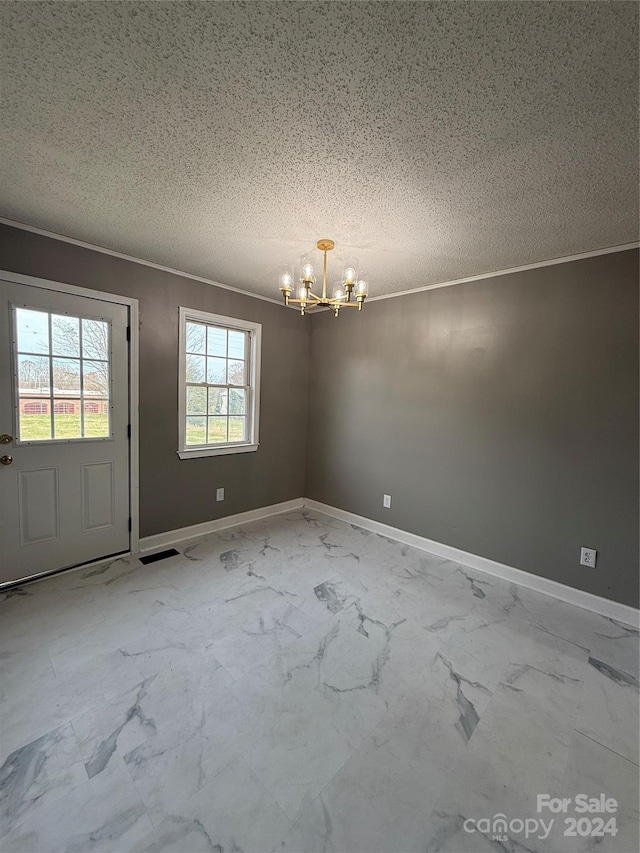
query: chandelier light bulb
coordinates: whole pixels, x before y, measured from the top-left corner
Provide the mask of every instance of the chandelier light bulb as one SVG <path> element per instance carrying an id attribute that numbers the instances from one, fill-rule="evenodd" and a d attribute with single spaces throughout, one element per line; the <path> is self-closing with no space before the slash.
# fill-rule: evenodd
<path id="1" fill-rule="evenodd" d="M 346 289 L 350 292 L 354 286 L 358 277 L 358 261 L 353 258 L 349 258 L 344 262 L 343 271 L 343 283 Z"/>
<path id="2" fill-rule="evenodd" d="M 341 285 L 334 286 L 333 294 L 333 298 L 337 300 L 343 300 L 345 296 L 345 291 Z"/>
<path id="3" fill-rule="evenodd" d="M 315 258 L 312 252 L 310 252 L 302 255 L 300 259 L 301 279 L 307 287 L 315 282 L 315 277 L 314 273 L 315 269 Z"/>
<path id="4" fill-rule="evenodd" d="M 303 301 L 306 301 L 308 296 L 308 289 L 305 287 L 301 287 L 298 292 L 298 298 Z"/>
<path id="5" fill-rule="evenodd" d="M 288 300 L 293 290 L 294 268 L 290 265 L 280 266 L 279 274 L 280 289 L 285 299 Z"/>
<path id="6" fill-rule="evenodd" d="M 367 296 L 368 292 L 368 276 L 365 272 L 361 270 L 358 277 L 357 281 L 355 284 L 355 292 L 356 298 L 363 298 Z"/>

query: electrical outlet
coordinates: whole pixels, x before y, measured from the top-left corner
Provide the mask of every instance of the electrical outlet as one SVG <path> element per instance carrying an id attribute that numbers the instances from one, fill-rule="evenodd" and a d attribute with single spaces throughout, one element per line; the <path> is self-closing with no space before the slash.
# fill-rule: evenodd
<path id="1" fill-rule="evenodd" d="M 219 501 L 223 501 L 224 499 L 224 488 L 218 488 L 216 492 L 216 500 Z"/>
<path id="2" fill-rule="evenodd" d="M 587 547 L 581 547 L 580 560 L 580 565 L 591 568 L 596 568 L 597 552 L 595 549 L 585 548 Z"/>
<path id="3" fill-rule="evenodd" d="M 390 508 L 391 506 L 391 497 L 392 496 L 384 494 L 386 495 L 383 495 L 383 507 L 386 508 Z"/>

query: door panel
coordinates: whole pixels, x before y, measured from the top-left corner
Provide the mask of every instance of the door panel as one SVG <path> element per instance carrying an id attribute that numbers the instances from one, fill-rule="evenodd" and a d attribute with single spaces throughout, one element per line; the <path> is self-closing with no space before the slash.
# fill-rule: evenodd
<path id="1" fill-rule="evenodd" d="M 20 545 L 25 545 L 59 538 L 59 503 L 58 470 L 55 466 L 51 468 L 27 469 L 18 471 L 19 482 L 18 493 L 20 532 Z"/>
<path id="2" fill-rule="evenodd" d="M 114 489 L 114 463 L 108 462 L 82 464 L 82 492 L 83 528 L 84 532 L 100 528 L 113 527 L 115 522 Z"/>
<path id="3" fill-rule="evenodd" d="M 12 464 L 0 466 L 0 584 L 79 564 L 129 550 L 129 355 L 127 337 L 128 307 L 110 302 L 6 281 L 0 281 L 0 431 L 13 437 L 10 443 L 0 445 L 0 456 L 13 456 Z"/>

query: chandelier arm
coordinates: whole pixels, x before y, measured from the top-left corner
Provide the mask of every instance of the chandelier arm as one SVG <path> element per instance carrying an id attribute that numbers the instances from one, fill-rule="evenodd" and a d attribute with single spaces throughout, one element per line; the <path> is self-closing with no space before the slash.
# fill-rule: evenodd
<path id="1" fill-rule="evenodd" d="M 299 304 L 304 302 L 306 305 L 320 303 L 322 300 L 314 294 L 310 292 L 308 297 L 303 300 L 298 298 L 290 298 L 289 303 Z"/>

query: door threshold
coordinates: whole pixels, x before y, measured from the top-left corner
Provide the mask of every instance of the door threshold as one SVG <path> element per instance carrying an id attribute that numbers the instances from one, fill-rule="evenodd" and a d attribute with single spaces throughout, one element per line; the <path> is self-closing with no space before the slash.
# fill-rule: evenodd
<path id="1" fill-rule="evenodd" d="M 0 591 L 8 590 L 16 587 L 46 579 L 60 574 L 70 572 L 89 567 L 96 567 L 106 562 L 130 556 L 132 555 L 130 550 L 116 552 L 94 560 L 91 560 L 70 566 L 44 572 L 22 578 L 17 580 L 0 583 Z"/>

